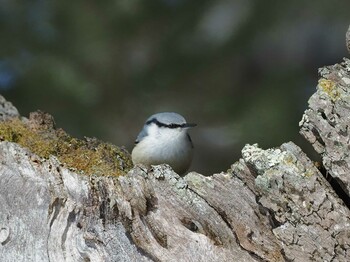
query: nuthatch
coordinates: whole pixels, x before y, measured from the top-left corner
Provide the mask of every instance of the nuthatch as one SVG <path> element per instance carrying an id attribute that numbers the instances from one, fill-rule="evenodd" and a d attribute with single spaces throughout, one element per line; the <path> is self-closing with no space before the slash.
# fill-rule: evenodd
<path id="1" fill-rule="evenodd" d="M 151 116 L 147 119 L 135 142 L 135 146 L 132 152 L 132 160 L 135 165 L 139 163 L 147 165 L 145 166 L 164 164 L 169 164 L 177 174 L 183 174 L 187 171 L 191 163 L 193 155 L 193 144 L 188 133 L 189 128 L 196 126 L 196 124 L 187 123 L 183 116 L 173 112 L 166 112 L 162 113 L 158 113 Z"/>

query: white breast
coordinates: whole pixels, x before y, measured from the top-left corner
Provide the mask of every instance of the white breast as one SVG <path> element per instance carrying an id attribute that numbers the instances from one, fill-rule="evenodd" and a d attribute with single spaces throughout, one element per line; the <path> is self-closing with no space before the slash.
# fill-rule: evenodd
<path id="1" fill-rule="evenodd" d="M 135 147 L 132 152 L 132 159 L 134 164 L 141 163 L 147 165 L 169 164 L 177 173 L 182 174 L 187 171 L 191 163 L 193 154 L 193 148 L 188 136 L 186 129 L 178 128 L 173 129 L 162 127 L 161 128 L 154 124 L 149 126 L 147 131 L 148 135 L 141 140 Z"/>

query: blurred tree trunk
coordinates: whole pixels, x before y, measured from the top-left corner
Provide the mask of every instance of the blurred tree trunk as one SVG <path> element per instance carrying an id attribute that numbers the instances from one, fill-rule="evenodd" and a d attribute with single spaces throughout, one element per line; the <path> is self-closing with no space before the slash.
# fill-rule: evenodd
<path id="1" fill-rule="evenodd" d="M 79 170 L 72 170 L 53 156 L 43 158 L 14 142 L 4 141 L 5 135 L 0 133 L 0 214 L 0 261 L 318 261 L 347 261 L 350 256 L 350 213 L 349 209 L 350 173 L 349 145 L 350 137 L 349 123 L 350 109 L 350 61 L 346 59 L 343 63 L 320 69 L 321 78 L 316 92 L 310 99 L 309 108 L 305 113 L 301 122 L 301 132 L 322 156 L 324 169 L 340 187 L 333 188 L 303 151 L 291 141 L 276 148 L 264 150 L 255 145 L 246 145 L 242 151 L 242 158 L 227 171 L 207 177 L 192 172 L 181 178 L 166 165 L 156 166 L 148 170 L 137 166 L 123 176 L 98 176 L 91 174 L 80 174 Z M 19 116 L 17 110 L 0 96 L 0 118 L 2 122 Z M 29 126 L 33 120 L 21 118 Z"/>

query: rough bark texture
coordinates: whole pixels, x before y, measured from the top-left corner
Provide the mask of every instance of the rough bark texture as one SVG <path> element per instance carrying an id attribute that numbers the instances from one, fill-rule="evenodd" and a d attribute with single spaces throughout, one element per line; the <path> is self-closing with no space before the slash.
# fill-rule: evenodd
<path id="1" fill-rule="evenodd" d="M 243 150 L 243 158 L 228 172 L 206 177 L 193 172 L 182 178 L 166 166 L 159 166 L 147 171 L 137 166 L 124 177 L 82 176 L 68 170 L 54 158 L 42 159 L 13 143 L 0 142 L 0 158 L 2 162 L 0 169 L 0 222 L 0 257 L 7 261 L 209 261 L 310 261 L 314 259 L 328 261 L 345 261 L 349 255 L 350 223 L 350 213 L 309 159 L 292 143 L 283 144 L 280 149 L 263 150 L 255 146 L 246 146 Z"/>
<path id="2" fill-rule="evenodd" d="M 174 173 L 168 165 L 154 166 L 150 170 L 138 165 L 125 174 L 123 159 L 119 155 L 115 167 L 122 169 L 119 176 L 90 174 L 94 169 L 79 170 L 61 162 L 51 154 L 50 146 L 60 149 L 61 153 L 69 149 L 70 145 L 75 141 L 74 151 L 79 152 L 79 146 L 87 147 L 85 143 L 69 138 L 70 143 L 57 147 L 62 138 L 59 131 L 44 121 L 49 116 L 37 114 L 36 118 L 20 119 L 17 110 L 0 96 L 0 121 L 8 121 L 14 117 L 19 120 L 7 122 L 0 132 L 0 261 L 348 261 L 350 256 L 350 210 L 324 177 L 302 150 L 292 142 L 286 143 L 277 148 L 264 150 L 255 145 L 246 145 L 242 151 L 242 158 L 227 171 L 207 177 L 194 172 L 182 177 Z M 349 61 L 320 70 L 321 77 L 317 91 L 309 100 L 310 109 L 306 111 L 301 122 L 301 132 L 321 155 L 327 172 L 337 179 L 345 191 L 349 194 L 350 169 L 349 146 L 350 71 Z M 13 122 L 22 133 L 29 132 L 29 140 L 20 140 L 10 127 Z M 35 139 L 41 139 L 40 146 L 32 147 L 49 154 L 39 155 L 28 149 Z M 120 152 L 114 148 L 108 156 L 108 163 L 114 163 L 113 152 Z M 92 147 L 101 145 L 92 142 L 88 149 L 94 151 Z M 94 154 L 82 155 L 88 157 L 94 156 L 94 161 L 98 160 Z M 24 121 L 27 125 L 21 125 L 17 121 Z M 37 123 L 37 128 L 33 128 L 32 123 Z M 40 132 L 40 136 L 35 136 L 35 132 Z M 13 141 L 23 141 L 21 145 Z"/>
<path id="3" fill-rule="evenodd" d="M 267 231 L 271 230 L 282 248 L 282 252 L 286 261 L 345 261 L 350 255 L 349 251 L 350 237 L 350 211 L 338 197 L 325 179 L 318 170 L 302 151 L 293 143 L 289 142 L 276 149 L 263 150 L 254 146 L 247 146 L 242 150 L 243 158 L 238 164 L 233 165 L 233 171 L 245 181 L 250 173 L 255 179 L 253 183 L 245 182 L 256 194 L 256 199 L 270 217 L 270 228 L 266 227 Z"/>
<path id="4" fill-rule="evenodd" d="M 336 179 L 347 195 L 350 196 L 350 138 L 350 60 L 345 58 L 343 63 L 321 68 L 319 71 L 321 77 L 318 84 L 316 93 L 312 95 L 309 101 L 309 109 L 305 111 L 302 121 L 300 122 L 301 128 L 301 133 L 313 146 L 317 152 L 321 154 L 323 160 L 323 164 L 329 174 Z"/>

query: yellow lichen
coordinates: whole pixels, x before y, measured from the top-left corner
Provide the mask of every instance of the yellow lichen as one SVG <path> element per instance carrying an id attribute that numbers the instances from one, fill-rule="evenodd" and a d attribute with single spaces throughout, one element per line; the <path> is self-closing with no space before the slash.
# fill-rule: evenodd
<path id="1" fill-rule="evenodd" d="M 303 176 L 308 178 L 313 176 L 314 174 L 315 176 L 315 172 L 312 170 L 306 170 L 303 174 Z"/>
<path id="2" fill-rule="evenodd" d="M 327 79 L 321 78 L 318 83 L 318 85 L 332 100 L 333 101 L 337 100 L 340 96 L 340 94 L 336 84 L 332 81 Z"/>
<path id="3" fill-rule="evenodd" d="M 96 140 L 87 138 L 84 140 L 71 137 L 62 130 L 49 129 L 46 127 L 40 128 L 36 127 L 34 128 L 29 124 L 17 118 L 3 122 L 0 122 L 0 141 L 5 141 L 14 142 L 22 146 L 27 148 L 34 153 L 43 158 L 47 158 L 51 155 L 55 156 L 69 168 L 79 171 L 85 174 L 89 174 L 112 176 L 117 176 L 125 174 L 132 166 L 132 163 L 129 154 L 125 151 L 113 145 Z"/>

